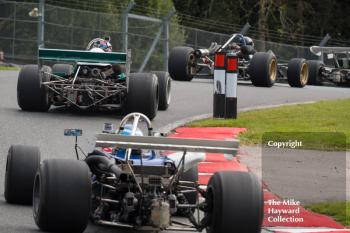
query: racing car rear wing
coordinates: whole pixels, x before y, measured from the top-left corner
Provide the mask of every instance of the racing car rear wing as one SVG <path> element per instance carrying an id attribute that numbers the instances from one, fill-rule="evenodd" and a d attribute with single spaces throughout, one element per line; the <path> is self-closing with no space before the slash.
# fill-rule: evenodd
<path id="1" fill-rule="evenodd" d="M 177 151 L 196 152 L 217 153 L 221 153 L 233 155 L 236 155 L 239 145 L 239 140 L 231 140 L 227 141 L 221 140 L 193 139 L 173 138 L 165 137 L 143 136 L 129 136 L 114 134 L 97 134 L 96 147 L 115 147 L 127 149 L 147 149 L 162 150 Z"/>
<path id="2" fill-rule="evenodd" d="M 119 52 L 95 52 L 80 50 L 69 50 L 55 49 L 39 48 L 38 55 L 39 60 L 43 61 L 44 60 L 54 61 L 73 62 L 81 62 L 98 63 L 121 64 L 126 64 L 127 58 L 127 54 Z"/>
<path id="3" fill-rule="evenodd" d="M 322 53 L 335 53 L 339 54 L 342 53 L 347 54 L 345 53 L 350 53 L 350 47 L 325 47 L 315 46 L 311 46 L 310 49 L 310 51 L 314 54 L 318 56 L 321 56 Z"/>

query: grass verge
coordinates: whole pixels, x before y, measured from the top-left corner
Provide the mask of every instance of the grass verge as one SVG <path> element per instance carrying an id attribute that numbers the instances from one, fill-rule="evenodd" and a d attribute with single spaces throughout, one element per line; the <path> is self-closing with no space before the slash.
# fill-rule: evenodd
<path id="1" fill-rule="evenodd" d="M 20 68 L 19 67 L 9 66 L 4 66 L 0 65 L 0 71 L 13 70 L 20 70 Z"/>
<path id="2" fill-rule="evenodd" d="M 307 205 L 304 207 L 314 212 L 327 215 L 332 217 L 337 221 L 347 227 L 350 227 L 350 202 L 329 202 L 325 203 L 320 203 Z"/>
<path id="3" fill-rule="evenodd" d="M 252 111 L 240 113 L 237 119 L 207 119 L 190 123 L 186 126 L 193 127 L 240 127 L 247 128 L 247 131 L 239 135 L 240 143 L 251 145 L 261 144 L 262 139 L 264 134 L 268 132 L 291 133 L 301 133 L 300 136 L 303 143 L 303 149 L 339 150 L 346 150 L 350 144 L 350 99 L 336 100 L 322 101 L 312 104 L 304 104 Z M 276 140 L 283 139 L 283 134 L 276 133 Z M 317 134 L 317 137 L 310 133 L 320 132 L 324 132 L 327 134 Z M 333 135 L 341 133 L 339 138 Z M 308 132 L 304 135 L 303 132 Z"/>

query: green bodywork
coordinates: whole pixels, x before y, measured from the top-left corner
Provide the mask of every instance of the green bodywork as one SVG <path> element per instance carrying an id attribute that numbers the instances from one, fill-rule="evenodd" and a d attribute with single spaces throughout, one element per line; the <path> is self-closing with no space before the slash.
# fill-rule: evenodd
<path id="1" fill-rule="evenodd" d="M 39 48 L 38 56 L 39 60 L 44 61 L 51 61 L 74 62 L 79 62 L 98 63 L 121 64 L 126 64 L 127 58 L 126 53 L 116 52 L 96 52 L 76 50 L 49 49 Z"/>

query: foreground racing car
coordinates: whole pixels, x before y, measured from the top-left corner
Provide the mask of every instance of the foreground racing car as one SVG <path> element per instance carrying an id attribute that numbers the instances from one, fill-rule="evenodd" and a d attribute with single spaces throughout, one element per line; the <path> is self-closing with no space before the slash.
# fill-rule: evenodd
<path id="1" fill-rule="evenodd" d="M 260 233 L 263 217 L 263 194 L 261 184 L 253 174 L 242 172 L 225 171 L 214 173 L 205 189 L 199 186 L 197 164 L 205 159 L 205 153 L 223 153 L 231 159 L 236 153 L 238 148 L 238 140 L 226 141 L 168 138 L 159 136 L 152 132 L 151 122 L 145 115 L 138 113 L 131 113 L 122 120 L 117 131 L 109 124 L 105 125 L 104 133 L 97 135 L 95 149 L 79 160 L 80 147 L 76 144 L 76 155 L 78 160 L 60 159 L 51 159 L 40 162 L 39 148 L 16 145 L 11 146 L 7 159 L 5 187 L 5 200 L 10 203 L 33 204 L 33 214 L 36 223 L 41 230 L 52 232 L 84 232 L 89 220 L 96 224 L 122 228 L 159 232 L 163 230 L 200 232 L 205 229 L 209 233 L 231 233 L 234 228 L 246 233 Z M 65 131 L 65 136 L 77 136 L 82 134 L 81 130 L 71 129 Z M 142 136 L 140 123 L 142 119 L 146 124 L 148 136 Z"/>
<path id="2" fill-rule="evenodd" d="M 233 34 L 224 45 L 219 45 L 216 43 L 212 43 L 208 49 L 195 49 L 188 47 L 174 47 L 170 54 L 168 62 L 170 76 L 175 80 L 184 81 L 191 81 L 195 77 L 213 77 L 214 71 L 214 57 L 216 53 L 223 52 L 227 54 L 232 53 L 237 54 L 239 61 L 239 74 L 238 78 L 241 80 L 250 80 L 254 86 L 270 87 L 273 86 L 276 81 L 287 81 L 291 87 L 303 87 L 307 84 L 308 78 L 308 67 L 304 58 L 295 58 L 290 60 L 289 63 L 278 63 L 276 57 L 272 51 L 266 52 L 256 52 L 254 48 L 254 42 L 248 37 L 246 37 L 241 34 Z"/>
<path id="3" fill-rule="evenodd" d="M 104 39 L 96 38 L 89 43 L 85 51 L 71 50 L 51 49 L 39 48 L 38 55 L 38 65 L 27 65 L 22 68 L 19 74 L 17 88 L 17 96 L 18 104 L 22 110 L 31 111 L 47 111 L 51 105 L 60 106 L 75 107 L 81 109 L 98 108 L 121 109 L 128 113 L 133 112 L 141 112 L 151 119 L 155 117 L 158 110 L 166 110 L 170 104 L 171 94 L 171 80 L 169 74 L 161 71 L 150 73 L 129 73 L 130 59 L 128 53 L 116 52 L 107 52 L 99 47 L 104 43 Z M 43 64 L 45 62 L 59 62 L 51 67 Z"/>
<path id="4" fill-rule="evenodd" d="M 310 51 L 314 54 L 318 56 L 323 56 L 325 53 L 328 60 L 329 59 L 334 66 L 326 66 L 322 61 L 318 60 L 311 60 L 307 61 L 309 68 L 309 80 L 308 84 L 313 85 L 320 85 L 324 82 L 330 82 L 339 85 L 350 86 L 350 47 L 327 47 L 311 46 Z"/>

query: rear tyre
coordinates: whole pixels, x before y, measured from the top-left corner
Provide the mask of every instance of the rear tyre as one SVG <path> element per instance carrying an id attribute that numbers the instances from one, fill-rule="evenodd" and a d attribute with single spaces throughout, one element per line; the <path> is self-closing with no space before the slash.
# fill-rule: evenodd
<path id="1" fill-rule="evenodd" d="M 198 180 L 198 165 L 196 165 L 189 170 L 184 173 L 180 176 L 180 180 L 183 181 L 197 182 Z M 196 204 L 197 202 L 197 192 L 188 192 L 190 193 L 185 193 L 183 194 L 186 200 L 181 200 L 180 203 L 183 204 Z M 178 209 L 175 215 L 183 217 L 188 215 L 188 209 Z M 192 185 L 189 184 L 185 186 L 191 187 L 195 187 L 196 186 Z M 195 208 L 194 208 L 190 210 L 193 212 L 195 211 Z"/>
<path id="2" fill-rule="evenodd" d="M 239 229 L 240 232 L 249 233 L 260 233 L 262 225 L 264 211 L 263 207 L 264 207 L 263 193 L 260 182 L 257 179 L 253 174 L 245 172 L 235 172 L 227 171 L 225 172 L 216 172 L 211 178 L 208 185 L 206 195 L 206 201 L 208 205 L 208 211 L 205 216 L 209 218 L 209 225 L 207 229 L 207 233 L 231 233 L 233 229 Z"/>
<path id="3" fill-rule="evenodd" d="M 260 52 L 258 52 L 254 54 L 252 59 L 248 68 L 248 72 L 253 85 L 255 86 L 266 87 L 272 87 L 274 84 L 276 80 L 277 76 L 277 60 L 274 54 L 272 53 Z"/>
<path id="4" fill-rule="evenodd" d="M 17 100 L 18 104 L 22 110 L 29 111 L 47 111 L 50 107 L 51 103 L 50 102 L 47 88 L 41 84 L 41 79 L 39 73 L 38 65 L 25 65 L 21 70 L 19 74 L 17 85 Z M 51 73 L 51 68 L 43 65 L 43 71 Z M 43 77 L 43 81 L 49 81 L 49 76 L 44 74 Z"/>
<path id="5" fill-rule="evenodd" d="M 293 58 L 295 59 L 291 59 L 288 64 L 287 77 L 288 82 L 291 87 L 303 87 L 307 84 L 308 80 L 308 67 L 306 63 L 306 60 L 301 58 Z"/>
<path id="6" fill-rule="evenodd" d="M 198 180 L 198 166 L 194 166 L 189 170 L 184 173 L 183 174 L 180 178 L 180 180 L 186 181 L 197 182 Z M 186 198 L 189 204 L 196 204 L 197 200 L 197 193 L 195 192 L 191 192 L 193 193 L 185 193 L 184 195 Z"/>
<path id="7" fill-rule="evenodd" d="M 128 113 L 135 112 L 139 112 L 145 114 L 148 118 L 152 120 L 156 116 L 158 109 L 159 97 L 159 93 L 158 80 L 156 75 L 151 73 L 134 73 L 130 75 L 128 81 L 128 92 L 127 97 L 126 110 Z"/>
<path id="8" fill-rule="evenodd" d="M 191 63 L 194 59 L 194 52 L 193 48 L 188 47 L 184 47 L 180 46 L 182 47 L 174 47 L 171 52 L 169 56 L 168 63 L 169 74 L 173 80 L 182 81 L 190 81 L 194 78 L 193 77 L 190 72 L 191 64 L 190 66 Z"/>
<path id="9" fill-rule="evenodd" d="M 5 178 L 5 189 L 4 193 L 5 199 L 8 203 L 19 204 L 24 204 L 28 205 L 32 204 L 33 187 L 35 175 L 40 164 L 40 152 L 37 147 L 20 145 L 11 145 L 8 152 L 6 167 Z"/>
<path id="10" fill-rule="evenodd" d="M 52 159 L 43 161 L 35 178 L 33 193 L 33 213 L 34 219 L 38 227 L 43 231 L 56 232 L 83 232 L 87 226 L 90 212 L 91 192 L 91 182 L 89 169 L 85 162 L 72 160 L 58 159 Z"/>
<path id="11" fill-rule="evenodd" d="M 155 71 L 151 73 L 153 73 L 157 76 L 158 80 L 159 88 L 159 101 L 158 110 L 167 110 L 170 104 L 171 98 L 171 80 L 170 76 L 168 72 L 160 71 Z"/>
<path id="12" fill-rule="evenodd" d="M 309 74 L 308 83 L 306 84 L 311 85 L 322 85 L 322 79 L 320 74 L 321 70 L 324 66 L 323 62 L 318 60 L 308 60 L 307 63 L 309 71 L 308 74 Z"/>
<path id="13" fill-rule="evenodd" d="M 74 69 L 72 65 L 68 64 L 54 64 L 52 67 L 52 72 L 57 75 L 60 76 L 64 77 L 67 76 L 72 75 L 74 73 Z"/>

